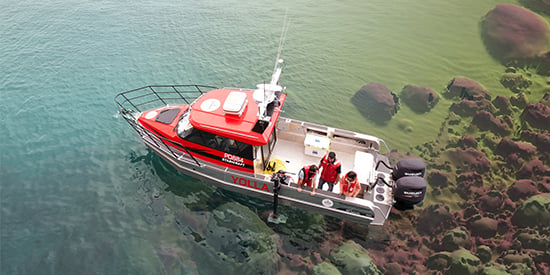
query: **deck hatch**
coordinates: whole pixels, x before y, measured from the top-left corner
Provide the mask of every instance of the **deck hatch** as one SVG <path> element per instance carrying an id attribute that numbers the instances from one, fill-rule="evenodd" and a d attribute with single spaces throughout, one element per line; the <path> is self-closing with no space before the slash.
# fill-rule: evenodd
<path id="1" fill-rule="evenodd" d="M 179 114 L 180 110 L 179 108 L 171 108 L 173 109 L 168 109 L 161 111 L 158 115 L 156 119 L 157 122 L 160 122 L 166 124 L 171 124 L 178 114 Z"/>
<path id="2" fill-rule="evenodd" d="M 238 91 L 233 91 L 228 94 L 228 95 L 224 103 L 223 108 L 224 114 L 229 114 L 234 115 L 241 116 L 247 104 L 247 97 L 246 93 Z"/>

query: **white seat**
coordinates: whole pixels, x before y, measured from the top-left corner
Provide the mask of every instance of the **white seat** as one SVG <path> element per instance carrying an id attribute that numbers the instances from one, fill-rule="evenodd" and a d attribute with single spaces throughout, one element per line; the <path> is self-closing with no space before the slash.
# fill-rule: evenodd
<path id="1" fill-rule="evenodd" d="M 374 155 L 370 153 L 360 151 L 356 151 L 355 155 L 353 171 L 356 172 L 360 183 L 367 184 L 373 181 L 374 165 Z"/>

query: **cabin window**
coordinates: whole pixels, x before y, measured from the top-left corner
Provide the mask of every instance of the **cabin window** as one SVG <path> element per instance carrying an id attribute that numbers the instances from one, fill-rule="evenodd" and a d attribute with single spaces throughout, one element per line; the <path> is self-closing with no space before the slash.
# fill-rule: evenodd
<path id="1" fill-rule="evenodd" d="M 182 138 L 182 139 L 186 139 L 187 136 L 192 133 L 193 129 L 192 125 L 189 121 L 190 107 L 188 110 L 184 112 L 180 118 L 180 121 L 178 122 L 177 131 L 178 136 Z"/>
<path id="2" fill-rule="evenodd" d="M 276 128 L 275 128 L 272 133 L 268 141 L 268 143 L 260 147 L 262 156 L 263 167 L 264 169 L 266 168 L 273 149 L 275 145 L 277 139 L 276 134 Z"/>
<path id="3" fill-rule="evenodd" d="M 253 152 L 252 145 L 248 144 L 232 139 L 211 133 L 196 129 L 197 128 L 193 128 L 190 132 L 184 139 L 190 142 L 201 145 L 220 151 L 248 159 L 253 159 Z"/>

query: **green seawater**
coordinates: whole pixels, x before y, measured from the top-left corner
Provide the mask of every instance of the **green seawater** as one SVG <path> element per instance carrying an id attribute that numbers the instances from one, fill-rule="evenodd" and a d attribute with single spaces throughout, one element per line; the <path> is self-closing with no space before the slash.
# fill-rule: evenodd
<path id="1" fill-rule="evenodd" d="M 69 0 L 29 1 L 2 0 L 0 4 L 0 274 L 155 274 L 172 273 L 170 267 L 184 261 L 182 274 L 215 274 L 210 257 L 216 257 L 216 251 L 193 256 L 201 249 L 190 221 L 211 215 L 195 206 L 213 196 L 222 201 L 231 201 L 232 194 L 215 189 L 176 172 L 144 147 L 135 133 L 117 113 L 113 98 L 118 92 L 153 84 L 198 84 L 250 88 L 269 80 L 274 63 L 285 12 L 290 22 L 282 55 L 286 65 L 280 82 L 287 87 L 288 97 L 284 108 L 285 116 L 367 133 L 383 138 L 391 148 L 404 152 L 435 138 L 452 102 L 443 98 L 432 111 L 419 115 L 404 105 L 387 125 L 377 125 L 361 115 L 350 100 L 360 87 L 371 82 L 379 82 L 398 93 L 407 84 L 427 86 L 440 93 L 453 77 L 462 76 L 477 80 L 494 95 L 513 95 L 498 82 L 505 68 L 489 56 L 480 38 L 479 23 L 481 18 L 500 1 L 450 0 L 338 0 L 295 1 L 235 0 L 83 1 Z M 532 99 L 539 100 L 544 86 L 534 79 Z M 252 199 L 246 205 L 252 209 L 263 206 Z"/>

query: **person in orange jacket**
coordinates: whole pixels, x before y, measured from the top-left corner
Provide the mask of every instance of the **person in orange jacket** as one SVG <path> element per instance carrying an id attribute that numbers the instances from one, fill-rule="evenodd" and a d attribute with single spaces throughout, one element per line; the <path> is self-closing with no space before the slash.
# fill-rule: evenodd
<path id="1" fill-rule="evenodd" d="M 359 182 L 357 178 L 357 174 L 353 171 L 349 171 L 340 181 L 340 195 L 343 195 L 352 197 L 356 197 L 359 193 L 361 189 L 360 183 Z"/>

